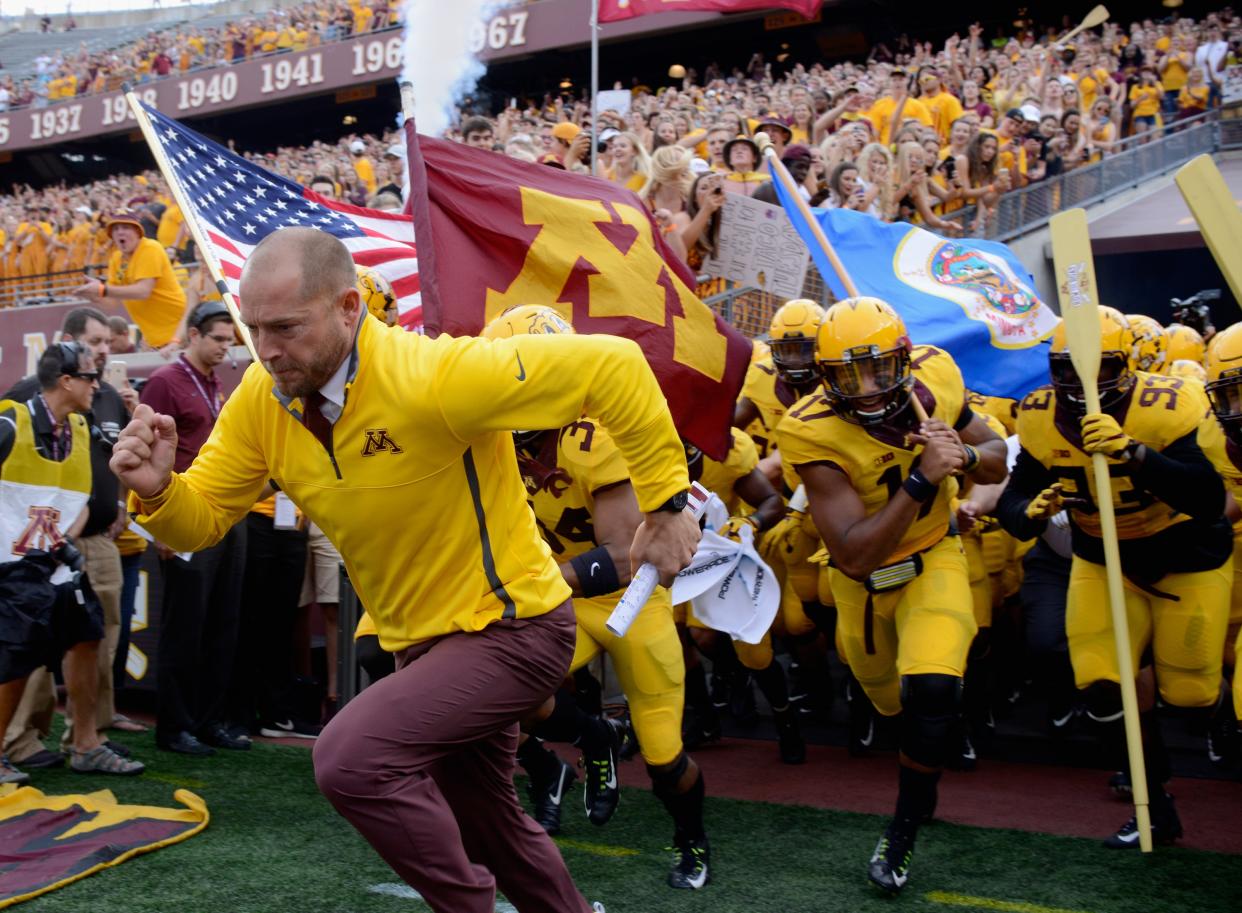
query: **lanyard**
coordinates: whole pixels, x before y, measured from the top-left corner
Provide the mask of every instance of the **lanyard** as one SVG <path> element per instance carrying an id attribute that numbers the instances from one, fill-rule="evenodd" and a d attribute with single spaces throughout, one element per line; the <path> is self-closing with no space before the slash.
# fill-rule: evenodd
<path id="1" fill-rule="evenodd" d="M 184 355 L 180 355 L 178 363 L 190 378 L 197 389 L 199 394 L 207 405 L 213 421 L 218 417 L 219 411 L 218 404 L 210 397 L 200 381 L 197 372 L 188 363 Z"/>
<path id="2" fill-rule="evenodd" d="M 68 417 L 60 424 L 56 423 L 53 412 L 41 392 L 38 396 L 40 404 L 53 424 L 52 441 L 52 459 L 58 463 L 68 456 L 72 445 L 72 431 Z M 61 454 L 61 444 L 64 440 L 64 458 Z"/>

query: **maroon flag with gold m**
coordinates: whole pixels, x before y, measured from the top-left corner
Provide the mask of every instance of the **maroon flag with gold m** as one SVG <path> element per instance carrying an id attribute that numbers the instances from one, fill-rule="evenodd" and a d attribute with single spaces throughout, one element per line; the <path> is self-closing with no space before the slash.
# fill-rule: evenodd
<path id="1" fill-rule="evenodd" d="M 693 292 L 694 277 L 664 241 L 648 211 L 635 194 L 613 183 L 416 134 L 412 121 L 406 121 L 411 203 L 419 254 L 424 323 L 428 334 L 477 335 L 491 318 L 518 304 L 546 304 L 563 312 L 579 332 L 619 335 L 638 341 L 661 386 L 680 434 L 713 458 L 723 459 L 730 446 L 729 428 L 735 402 L 749 362 L 751 342 L 718 318 Z"/>

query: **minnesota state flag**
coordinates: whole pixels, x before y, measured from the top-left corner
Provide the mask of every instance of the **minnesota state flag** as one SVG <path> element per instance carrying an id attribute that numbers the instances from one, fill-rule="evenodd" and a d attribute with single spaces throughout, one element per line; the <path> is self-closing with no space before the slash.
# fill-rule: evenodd
<path id="1" fill-rule="evenodd" d="M 412 120 L 405 123 L 410 173 L 410 202 L 418 243 L 424 324 L 428 334 L 477 335 L 489 320 L 510 307 L 523 304 L 550 305 L 566 315 L 578 332 L 620 335 L 638 341 L 662 389 L 679 432 L 708 455 L 723 460 L 731 445 L 730 426 L 733 408 L 749 362 L 751 342 L 723 321 L 693 293 L 694 276 L 667 246 L 646 207 L 633 192 L 611 182 L 417 134 Z"/>
<path id="2" fill-rule="evenodd" d="M 865 213 L 838 209 L 813 209 L 813 213 L 860 294 L 884 299 L 901 314 L 914 344 L 932 344 L 947 350 L 959 365 L 968 388 L 981 394 L 1018 399 L 1048 380 L 1047 348 L 1044 344 L 1060 319 L 1039 297 L 1030 273 L 1005 244 L 977 239 L 947 239 L 906 223 L 885 223 Z M 818 269 L 839 299 L 847 293 L 799 212 L 778 180 L 774 184 L 791 221 L 807 244 Z"/>

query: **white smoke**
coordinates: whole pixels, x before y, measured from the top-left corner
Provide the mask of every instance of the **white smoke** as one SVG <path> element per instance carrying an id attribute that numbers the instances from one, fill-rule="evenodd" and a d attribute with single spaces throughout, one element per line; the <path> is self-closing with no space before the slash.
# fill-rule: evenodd
<path id="1" fill-rule="evenodd" d="M 402 80 L 412 83 L 415 99 L 415 116 L 419 132 L 430 135 L 441 135 L 454 120 L 456 104 L 473 90 L 478 80 L 486 71 L 486 66 L 475 57 L 471 42 L 479 42 L 485 24 L 491 13 L 503 5 L 502 0 L 407 0 L 402 4 L 404 32 Z"/>

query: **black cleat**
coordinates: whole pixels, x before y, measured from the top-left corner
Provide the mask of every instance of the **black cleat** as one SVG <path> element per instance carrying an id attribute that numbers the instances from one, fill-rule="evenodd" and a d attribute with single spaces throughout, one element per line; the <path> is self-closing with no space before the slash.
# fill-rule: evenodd
<path id="1" fill-rule="evenodd" d="M 1213 718 L 1207 732 L 1207 751 L 1210 762 L 1225 767 L 1234 767 L 1239 759 L 1239 739 L 1238 724 L 1231 714 L 1219 714 Z"/>
<path id="2" fill-rule="evenodd" d="M 709 704 L 706 708 L 687 707 L 684 714 L 683 725 L 683 741 L 685 750 L 692 751 L 705 745 L 720 740 L 722 733 L 720 718 L 714 707 Z"/>
<path id="3" fill-rule="evenodd" d="M 868 878 L 873 885 L 890 894 L 898 894 L 907 882 L 914 843 L 914 836 L 897 826 L 895 821 L 887 829 L 878 843 L 868 866 Z"/>
<path id="4" fill-rule="evenodd" d="M 617 720 L 603 719 L 603 723 L 608 729 L 609 737 L 605 752 L 596 756 L 584 754 L 585 779 L 584 804 L 588 819 L 597 826 L 602 826 L 610 820 L 619 802 L 619 793 L 617 771 L 618 754 L 624 738 L 624 724 Z"/>
<path id="5" fill-rule="evenodd" d="M 630 714 L 628 710 L 615 720 L 622 725 L 622 739 L 618 754 L 618 761 L 627 761 L 640 754 L 640 747 Z"/>
<path id="6" fill-rule="evenodd" d="M 707 837 L 700 840 L 678 841 L 674 849 L 674 864 L 668 879 L 668 883 L 672 888 L 695 890 L 703 888 L 710 881 L 710 849 Z"/>
<path id="7" fill-rule="evenodd" d="M 1159 810 L 1151 808 L 1152 844 L 1166 846 L 1173 845 L 1184 833 L 1171 796 L 1166 795 L 1165 807 Z M 1140 848 L 1140 836 L 1136 818 L 1131 817 L 1118 831 L 1103 842 L 1106 847 L 1114 849 Z"/>
<path id="8" fill-rule="evenodd" d="M 558 758 L 559 768 L 555 776 L 549 782 L 538 784 L 532 779 L 527 789 L 533 804 L 532 818 L 551 836 L 559 833 L 561 825 L 561 809 L 566 792 L 576 780 L 577 776 L 572 766 Z"/>
<path id="9" fill-rule="evenodd" d="M 1132 794 L 1132 787 L 1130 777 L 1128 771 L 1118 771 L 1110 776 L 1108 783 L 1109 788 L 1117 797 L 1129 800 Z"/>
<path id="10" fill-rule="evenodd" d="M 793 708 L 788 708 L 782 712 L 775 713 L 775 717 L 778 733 L 778 745 L 781 761 L 786 764 L 796 765 L 806 763 L 806 744 L 800 732 L 796 712 Z"/>

